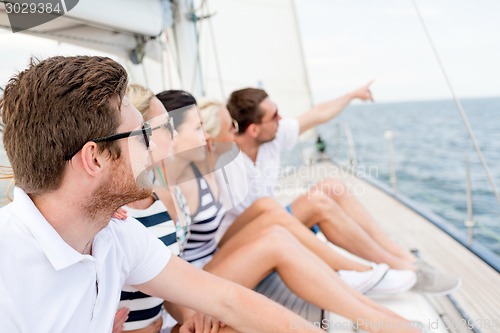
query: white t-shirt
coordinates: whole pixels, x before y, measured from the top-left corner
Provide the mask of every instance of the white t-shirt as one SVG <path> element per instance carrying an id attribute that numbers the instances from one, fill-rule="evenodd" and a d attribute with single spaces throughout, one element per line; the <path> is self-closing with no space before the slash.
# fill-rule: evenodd
<path id="1" fill-rule="evenodd" d="M 49 332 L 96 333 L 111 332 L 113 321 L 120 296 L 121 289 L 124 284 L 133 285 L 145 283 L 158 275 L 168 262 L 171 256 L 170 252 L 162 242 L 150 234 L 144 226 L 132 218 L 123 221 L 113 220 L 95 236 L 92 246 L 92 255 L 82 255 L 67 244 L 45 219 L 25 192 L 19 188 L 14 189 L 14 201 L 0 210 L 0 322 L 1 330 L 7 332 Z"/>
<path id="2" fill-rule="evenodd" d="M 274 196 L 274 191 L 278 181 L 281 162 L 281 154 L 282 150 L 290 150 L 295 146 L 298 141 L 300 131 L 298 120 L 294 118 L 290 118 L 280 120 L 278 130 L 275 139 L 260 146 L 255 163 L 243 152 L 241 153 L 245 168 L 246 178 L 238 177 L 229 180 L 233 188 L 240 188 L 248 187 L 248 192 L 242 202 L 226 213 L 217 234 L 217 242 L 221 239 L 226 231 L 235 219 L 258 199 L 265 196 Z"/>

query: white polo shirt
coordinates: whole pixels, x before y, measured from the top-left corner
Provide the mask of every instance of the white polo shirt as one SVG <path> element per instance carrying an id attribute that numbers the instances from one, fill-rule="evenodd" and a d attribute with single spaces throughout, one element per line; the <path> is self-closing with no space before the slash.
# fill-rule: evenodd
<path id="1" fill-rule="evenodd" d="M 274 196 L 274 190 L 277 185 L 281 163 L 281 154 L 282 150 L 290 150 L 297 144 L 300 130 L 298 120 L 294 118 L 280 119 L 278 130 L 275 139 L 260 146 L 258 150 L 257 158 L 255 164 L 245 153 L 241 152 L 246 174 L 246 179 L 238 178 L 229 179 L 229 182 L 235 182 L 231 187 L 238 188 L 248 187 L 248 193 L 241 203 L 226 213 L 217 234 L 217 241 L 219 241 L 237 216 L 238 216 L 258 199 L 265 196 Z M 247 184 L 239 184 L 244 181 Z"/>
<path id="2" fill-rule="evenodd" d="M 69 246 L 44 218 L 26 193 L 21 188 L 14 188 L 14 201 L 0 210 L 0 328 L 1 332 L 52 333 L 62 332 L 81 333 L 94 332 L 98 333 L 111 332 L 114 317 L 119 300 L 121 288 L 125 284 L 133 285 L 145 283 L 158 275 L 168 262 L 171 254 L 161 241 L 151 235 L 143 225 L 131 218 L 125 221 L 111 220 L 108 226 L 102 230 L 95 236 L 92 247 L 92 255 L 82 255 Z"/>

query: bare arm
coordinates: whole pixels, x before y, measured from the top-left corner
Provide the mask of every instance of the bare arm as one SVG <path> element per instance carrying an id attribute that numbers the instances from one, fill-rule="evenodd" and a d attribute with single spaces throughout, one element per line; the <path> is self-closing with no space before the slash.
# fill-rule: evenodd
<path id="1" fill-rule="evenodd" d="M 307 112 L 306 112 L 298 117 L 300 134 L 318 125 L 330 120 L 340 114 L 343 109 L 350 104 L 351 101 L 355 99 L 359 99 L 363 101 L 373 101 L 373 97 L 369 88 L 373 80 L 365 85 L 347 94 L 335 99 L 321 103 L 317 105 Z"/>
<path id="2" fill-rule="evenodd" d="M 172 257 L 163 270 L 153 280 L 135 287 L 143 292 L 195 310 L 213 317 L 242 332 L 290 332 L 292 326 L 304 328 L 301 332 L 323 332 L 300 317 L 263 296 L 236 284 L 195 268 L 177 257 Z"/>

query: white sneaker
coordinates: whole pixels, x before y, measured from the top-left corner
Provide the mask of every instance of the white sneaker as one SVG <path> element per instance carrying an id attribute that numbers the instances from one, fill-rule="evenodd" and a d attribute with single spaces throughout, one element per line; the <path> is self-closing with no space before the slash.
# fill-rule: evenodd
<path id="1" fill-rule="evenodd" d="M 412 288 L 417 279 L 415 272 L 408 270 L 395 270 L 389 269 L 388 265 L 384 264 L 373 264 L 372 270 L 363 272 L 353 271 L 346 271 L 342 270 L 338 271 L 340 278 L 350 286 L 361 293 L 368 295 L 385 295 L 405 292 Z"/>
<path id="2" fill-rule="evenodd" d="M 413 287 L 417 281 L 417 275 L 414 271 L 410 270 L 401 270 L 389 269 L 382 279 L 369 290 L 368 290 L 363 294 L 368 295 L 385 295 L 401 293 L 409 291 Z"/>
<path id="3" fill-rule="evenodd" d="M 388 265 L 384 264 L 372 264 L 372 269 L 368 271 L 361 272 L 352 270 L 340 270 L 337 272 L 340 278 L 346 283 L 354 289 L 362 293 L 364 293 L 370 289 L 382 279 L 389 269 Z"/>

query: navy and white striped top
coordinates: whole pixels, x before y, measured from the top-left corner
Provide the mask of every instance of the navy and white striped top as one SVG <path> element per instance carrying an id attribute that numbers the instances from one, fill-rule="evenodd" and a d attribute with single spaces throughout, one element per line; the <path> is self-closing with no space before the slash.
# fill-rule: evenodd
<path id="1" fill-rule="evenodd" d="M 141 292 L 131 286 L 124 286 L 122 291 L 118 308 L 125 307 L 130 308 L 129 318 L 124 324 L 123 331 L 133 330 L 143 328 L 149 325 L 161 316 L 163 300 L 158 298 L 152 297 Z M 170 249 L 173 254 L 179 255 L 179 248 L 176 239 L 176 230 L 175 225 L 166 208 L 162 202 L 154 195 L 155 201 L 151 206 L 145 209 L 137 209 L 126 207 L 128 214 L 136 219 L 143 224 Z"/>
<path id="2" fill-rule="evenodd" d="M 224 215 L 222 211 L 222 205 L 219 200 L 215 198 L 211 190 L 203 176 L 195 165 L 191 164 L 192 169 L 195 174 L 198 186 L 199 194 L 199 203 L 198 208 L 195 213 L 191 215 L 192 224 L 190 226 L 190 235 L 182 255 L 182 258 L 189 262 L 193 262 L 210 256 L 214 254 L 217 248 L 217 244 L 215 236 Z"/>

